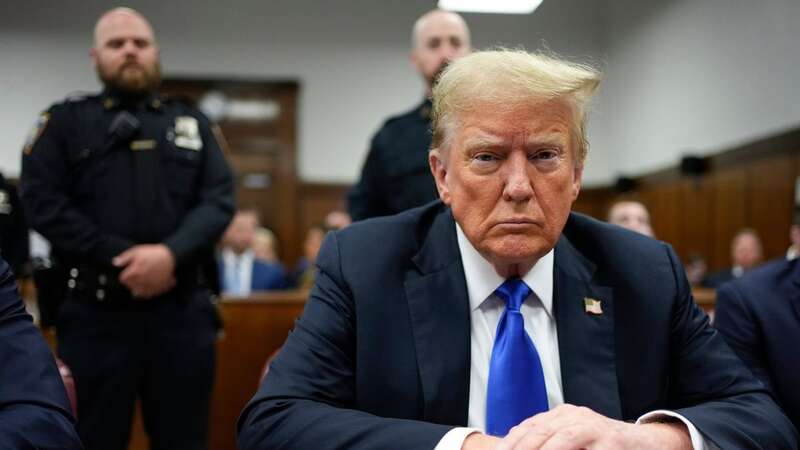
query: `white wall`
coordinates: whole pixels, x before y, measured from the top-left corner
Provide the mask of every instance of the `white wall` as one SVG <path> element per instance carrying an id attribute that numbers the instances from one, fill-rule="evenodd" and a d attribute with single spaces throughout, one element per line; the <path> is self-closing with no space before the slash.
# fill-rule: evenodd
<path id="1" fill-rule="evenodd" d="M 796 0 L 685 0 L 663 1 L 617 0 L 607 2 L 604 45 L 608 58 L 607 79 L 595 124 L 593 148 L 613 157 L 615 163 L 607 175 L 635 174 L 676 164 L 684 153 L 708 154 L 800 125 L 800 3 Z"/>
<path id="2" fill-rule="evenodd" d="M 129 2 L 152 20 L 160 42 L 165 75 L 245 77 L 263 79 L 297 79 L 301 82 L 299 154 L 299 171 L 303 180 L 352 182 L 357 178 L 371 135 L 388 116 L 408 109 L 421 100 L 424 87 L 407 61 L 410 27 L 416 17 L 433 6 L 434 1 L 409 1 L 339 0 L 332 2 L 306 0 L 214 2 L 143 0 Z M 19 172 L 19 154 L 24 138 L 40 110 L 74 90 L 98 90 L 88 59 L 92 26 L 98 15 L 111 6 L 103 1 L 61 2 L 4 0 L 0 7 L 0 169 L 14 176 Z M 501 43 L 533 49 L 545 42 L 553 50 L 569 56 L 599 58 L 601 25 L 597 1 L 591 0 L 547 0 L 533 16 L 466 15 L 477 47 Z M 600 165 L 588 169 L 587 180 L 603 180 L 607 170 Z M 595 158 L 603 163 L 611 158 Z"/>

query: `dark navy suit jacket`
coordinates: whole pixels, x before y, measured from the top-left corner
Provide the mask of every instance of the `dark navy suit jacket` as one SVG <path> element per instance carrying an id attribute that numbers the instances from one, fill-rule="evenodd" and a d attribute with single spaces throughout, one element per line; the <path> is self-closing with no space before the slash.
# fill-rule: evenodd
<path id="1" fill-rule="evenodd" d="M 452 213 L 437 202 L 394 216 L 356 223 L 338 232 L 328 234 L 317 259 L 319 273 L 305 310 L 254 398 L 245 409 L 238 424 L 240 449 L 432 449 L 450 428 L 467 425 L 470 370 L 470 307 Z M 694 304 L 682 267 L 669 245 L 572 213 L 556 247 L 554 269 L 554 302 L 564 397 L 567 403 L 586 406 L 613 419 L 634 420 L 646 412 L 664 408 L 679 412 L 722 449 L 765 448 L 795 448 L 797 439 L 790 423 L 758 382 L 708 323 L 708 317 Z M 602 300 L 603 315 L 586 314 L 584 297 Z"/>
<path id="2" fill-rule="evenodd" d="M 715 325 L 733 349 L 760 380 L 775 394 L 776 398 L 796 427 L 800 427 L 800 342 L 800 259 L 789 261 L 782 259 L 753 270 L 739 279 L 723 285 L 718 289 Z"/>
<path id="3" fill-rule="evenodd" d="M 74 424 L 67 395 L 53 357 L 40 333 L 34 326 L 17 292 L 14 276 L 5 261 L 0 260 L 0 449 L 30 450 L 39 449 L 82 449 Z"/>

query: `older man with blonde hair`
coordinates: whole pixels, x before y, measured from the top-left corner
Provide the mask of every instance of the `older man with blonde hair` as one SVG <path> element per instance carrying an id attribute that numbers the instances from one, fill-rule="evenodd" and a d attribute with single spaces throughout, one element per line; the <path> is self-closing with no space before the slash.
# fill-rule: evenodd
<path id="1" fill-rule="evenodd" d="M 585 130 L 588 104 L 601 79 L 598 71 L 547 55 L 501 50 L 475 53 L 451 64 L 433 90 L 434 135 L 429 161 L 441 201 L 390 217 L 361 222 L 327 236 L 317 260 L 318 275 L 304 313 L 239 422 L 239 447 L 248 450 L 279 448 L 365 449 L 370 448 L 449 449 L 675 449 L 754 448 L 795 448 L 796 437 L 791 425 L 761 386 L 709 326 L 707 316 L 695 306 L 677 256 L 667 245 L 569 211 L 579 192 L 588 147 Z"/>

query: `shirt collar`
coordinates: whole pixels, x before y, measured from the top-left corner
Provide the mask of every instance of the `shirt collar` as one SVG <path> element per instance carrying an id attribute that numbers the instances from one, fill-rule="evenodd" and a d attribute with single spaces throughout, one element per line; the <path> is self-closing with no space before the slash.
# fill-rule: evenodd
<path id="1" fill-rule="evenodd" d="M 251 248 L 247 250 L 241 254 L 236 254 L 230 247 L 225 247 L 222 251 L 222 257 L 224 262 L 228 265 L 232 265 L 238 261 L 240 263 L 246 263 L 254 258 L 254 252 Z"/>
<path id="2" fill-rule="evenodd" d="M 474 247 L 464 234 L 459 224 L 456 224 L 457 239 L 466 281 L 471 311 L 479 308 L 505 280 L 497 274 L 493 267 Z M 541 302 L 548 314 L 552 317 L 554 258 L 554 251 L 552 248 L 547 254 L 540 258 L 530 271 L 525 274 L 522 278 Z"/>

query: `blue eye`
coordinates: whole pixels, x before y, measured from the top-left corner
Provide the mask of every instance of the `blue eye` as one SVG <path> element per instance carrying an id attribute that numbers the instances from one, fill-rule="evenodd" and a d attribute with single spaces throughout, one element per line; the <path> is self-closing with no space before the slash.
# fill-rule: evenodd
<path id="1" fill-rule="evenodd" d="M 544 150 L 537 152 L 532 155 L 532 159 L 541 160 L 550 160 L 554 159 L 558 157 L 558 152 L 555 150 Z"/>
<path id="2" fill-rule="evenodd" d="M 485 162 L 489 162 L 498 159 L 493 155 L 485 153 L 480 154 L 474 156 L 475 159 L 479 161 Z"/>

